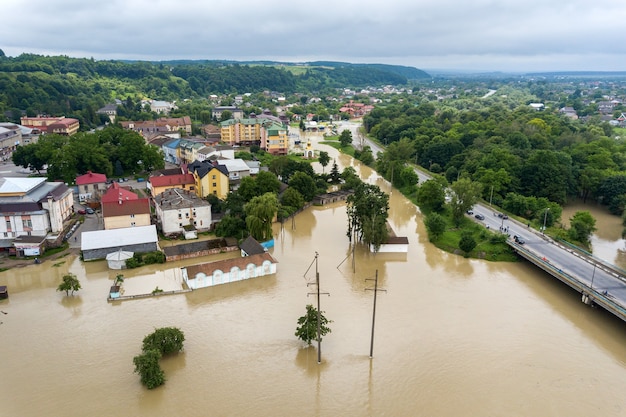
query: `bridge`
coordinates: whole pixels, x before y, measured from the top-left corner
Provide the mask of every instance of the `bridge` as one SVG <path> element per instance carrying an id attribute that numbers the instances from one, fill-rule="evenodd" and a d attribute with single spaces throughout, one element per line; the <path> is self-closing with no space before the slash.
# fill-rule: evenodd
<path id="1" fill-rule="evenodd" d="M 586 252 L 562 242 L 556 241 L 528 226 L 505 216 L 500 217 L 497 212 L 486 205 L 475 205 L 473 216 L 482 215 L 482 219 L 474 218 L 486 227 L 509 235 L 507 242 L 519 255 L 570 287 L 580 293 L 582 302 L 589 305 L 599 305 L 626 322 L 626 272 L 617 267 Z M 519 236 L 517 240 L 512 237 Z"/>

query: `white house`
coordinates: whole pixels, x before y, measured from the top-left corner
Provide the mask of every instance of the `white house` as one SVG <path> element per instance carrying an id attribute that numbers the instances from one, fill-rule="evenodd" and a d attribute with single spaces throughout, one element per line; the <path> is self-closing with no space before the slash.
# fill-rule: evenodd
<path id="1" fill-rule="evenodd" d="M 0 238 L 14 238 L 20 236 L 46 236 L 49 232 L 58 233 L 63 231 L 64 223 L 73 213 L 73 192 L 63 182 L 46 182 L 46 178 L 8 178 L 0 178 L 0 215 L 5 219 L 0 224 Z"/>
<path id="2" fill-rule="evenodd" d="M 81 232 L 81 250 L 85 261 L 100 259 L 106 259 L 108 254 L 119 250 L 131 252 L 149 252 L 159 250 L 157 230 L 154 224 L 149 226 L 144 226 L 107 230 L 101 230 L 85 232 Z"/>
<path id="3" fill-rule="evenodd" d="M 160 228 L 165 235 L 178 233 L 183 234 L 186 228 L 199 231 L 206 231 L 210 230 L 212 221 L 211 204 L 207 201 L 197 196 L 193 191 L 174 188 L 169 188 L 154 197 L 155 207 L 155 212 Z"/>
<path id="4" fill-rule="evenodd" d="M 190 289 L 195 289 L 202 288 L 259 277 L 276 273 L 277 265 L 277 261 L 268 253 L 263 253 L 254 255 L 243 257 L 190 266 L 181 269 L 183 279 Z"/>

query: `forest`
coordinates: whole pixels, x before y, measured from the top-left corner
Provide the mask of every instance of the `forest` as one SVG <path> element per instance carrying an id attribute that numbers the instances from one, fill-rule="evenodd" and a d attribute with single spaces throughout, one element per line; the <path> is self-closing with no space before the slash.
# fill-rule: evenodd
<path id="1" fill-rule="evenodd" d="M 418 77 L 429 77 L 419 70 L 410 71 L 405 67 L 357 64 L 313 65 L 307 66 L 298 74 L 275 65 L 245 64 L 216 61 L 147 62 L 143 61 L 98 61 L 93 59 L 25 54 L 15 57 L 7 57 L 0 49 L 0 116 L 6 121 L 18 122 L 21 115 L 35 116 L 39 114 L 63 115 L 80 120 L 81 128 L 86 130 L 103 124 L 107 119 L 95 112 L 115 99 L 139 101 L 145 98 L 169 101 L 207 97 L 212 94 L 231 94 L 249 92 L 276 91 L 284 94 L 332 91 L 346 87 L 357 88 L 372 85 L 402 85 L 408 82 L 406 74 Z"/>
<path id="2" fill-rule="evenodd" d="M 364 127 L 368 135 L 387 145 L 385 153 L 377 162 L 378 172 L 391 179 L 395 167 L 394 184 L 400 187 L 405 186 L 399 165 L 408 162 L 416 163 L 435 173 L 441 173 L 450 184 L 462 177 L 482 184 L 482 198 L 512 213 L 531 219 L 537 217 L 548 201 L 561 205 L 572 198 L 592 199 L 607 205 L 614 214 L 621 214 L 626 204 L 626 143 L 613 134 L 613 128 L 607 123 L 582 123 L 550 111 L 537 111 L 524 104 L 511 109 L 495 101 L 490 104 L 470 110 L 459 110 L 449 106 L 436 106 L 430 103 L 415 105 L 404 103 L 377 108 L 364 118 Z"/>

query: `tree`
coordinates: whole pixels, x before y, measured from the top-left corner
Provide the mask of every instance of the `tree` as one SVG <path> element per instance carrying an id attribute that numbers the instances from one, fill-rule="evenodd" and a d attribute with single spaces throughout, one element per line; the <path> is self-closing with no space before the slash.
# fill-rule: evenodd
<path id="1" fill-rule="evenodd" d="M 246 225 L 250 234 L 258 241 L 267 241 L 273 238 L 272 229 L 272 222 L 278 210 L 278 201 L 277 196 L 273 193 L 268 193 L 254 198 L 243 207 L 246 214 Z"/>
<path id="2" fill-rule="evenodd" d="M 228 214 L 223 217 L 217 225 L 215 229 L 215 235 L 219 237 L 243 237 L 246 230 L 246 223 L 244 219 Z"/>
<path id="3" fill-rule="evenodd" d="M 221 116 L 220 121 L 223 121 L 221 122 L 228 120 L 232 118 L 232 112 L 228 110 L 226 110 L 222 112 Z"/>
<path id="4" fill-rule="evenodd" d="M 429 234 L 430 241 L 435 241 L 445 232 L 446 228 L 446 222 L 444 217 L 437 213 L 434 212 L 426 215 L 424 222 Z"/>
<path id="5" fill-rule="evenodd" d="M 318 310 L 310 304 L 306 306 L 306 314 L 298 319 L 298 325 L 295 334 L 298 338 L 309 345 L 311 345 L 312 340 L 317 340 L 318 322 Z M 327 325 L 333 322 L 324 317 L 324 312 L 320 312 L 319 316 L 320 318 L 320 342 L 323 336 L 331 332 L 331 330 Z"/>
<path id="6" fill-rule="evenodd" d="M 180 352 L 183 348 L 183 344 L 185 339 L 184 333 L 180 329 L 173 327 L 157 328 L 155 331 L 143 339 L 143 351 L 157 350 L 163 355 Z"/>
<path id="7" fill-rule="evenodd" d="M 133 362 L 135 366 L 134 372 L 140 374 L 141 382 L 149 389 L 153 389 L 165 383 L 165 376 L 159 364 L 159 360 L 161 357 L 161 353 L 157 350 L 148 350 L 133 358 Z"/>
<path id="8" fill-rule="evenodd" d="M 341 147 L 345 147 L 351 144 L 352 142 L 352 135 L 351 131 L 346 129 L 341 132 L 339 139 L 341 146 Z"/>
<path id="9" fill-rule="evenodd" d="M 293 188 L 298 191 L 307 202 L 313 200 L 317 192 L 315 181 L 312 177 L 303 172 L 298 171 L 293 174 L 289 181 L 289 187 Z"/>
<path id="10" fill-rule="evenodd" d="M 466 211 L 470 209 L 480 198 L 482 190 L 482 186 L 479 182 L 474 182 L 466 178 L 462 178 L 455 182 L 450 186 L 451 190 L 451 197 L 450 204 L 452 211 L 452 215 L 453 219 L 458 226 Z"/>
<path id="11" fill-rule="evenodd" d="M 426 211 L 439 212 L 443 210 L 445 203 L 445 184 L 437 177 L 426 181 L 418 188 L 417 195 L 417 201 L 421 208 Z"/>
<path id="12" fill-rule="evenodd" d="M 465 252 L 465 257 L 469 256 L 469 253 L 478 245 L 470 231 L 464 230 L 461 235 L 459 243 L 459 248 Z"/>
<path id="13" fill-rule="evenodd" d="M 336 162 L 337 161 L 333 161 L 333 164 L 330 175 L 330 182 L 333 184 L 337 184 L 339 183 L 341 179 L 341 175 L 339 172 L 338 166 Z"/>
<path id="14" fill-rule="evenodd" d="M 291 188 L 287 188 L 281 196 L 281 204 L 287 207 L 291 207 L 296 211 L 300 209 L 305 205 L 305 201 L 300 192 L 295 189 L 290 187 Z"/>
<path id="15" fill-rule="evenodd" d="M 378 186 L 360 182 L 354 189 L 355 193 L 347 197 L 348 226 L 347 235 L 351 241 L 353 234 L 367 245 L 374 245 L 376 251 L 387 238 L 388 232 L 386 227 L 389 205 L 388 206 L 389 196 L 382 191 Z"/>
<path id="16" fill-rule="evenodd" d="M 63 282 L 57 287 L 57 291 L 66 291 L 66 296 L 70 296 L 69 292 L 71 291 L 73 296 L 75 291 L 81 290 L 81 285 L 78 279 L 74 273 L 70 273 L 62 277 Z"/>
<path id="17" fill-rule="evenodd" d="M 586 243 L 588 242 L 591 235 L 596 229 L 595 225 L 596 221 L 588 211 L 577 211 L 574 215 L 570 220 L 570 228 L 568 232 L 569 237 L 574 240 L 579 242 Z"/>
<path id="18" fill-rule="evenodd" d="M 330 162 L 330 158 L 328 152 L 322 151 L 320 151 L 318 160 L 319 160 L 320 165 L 322 165 L 323 169 L 323 173 L 325 169 L 325 168 L 329 163 Z"/>

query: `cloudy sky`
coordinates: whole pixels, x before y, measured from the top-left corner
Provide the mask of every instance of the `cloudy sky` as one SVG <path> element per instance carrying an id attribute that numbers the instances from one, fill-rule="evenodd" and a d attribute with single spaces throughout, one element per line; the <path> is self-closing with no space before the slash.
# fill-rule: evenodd
<path id="1" fill-rule="evenodd" d="M 152 60 L 191 59 L 266 60 L 293 62 L 328 60 L 358 63 L 379 63 L 409 65 L 422 69 L 445 69 L 477 71 L 513 71 L 580 70 L 611 71 L 626 70 L 626 0 L 322 0 L 314 1 L 259 0 L 253 1 L 197 0 L 1 0 L 0 48 L 10 57 L 28 53 L 106 59 L 129 59 Z"/>

